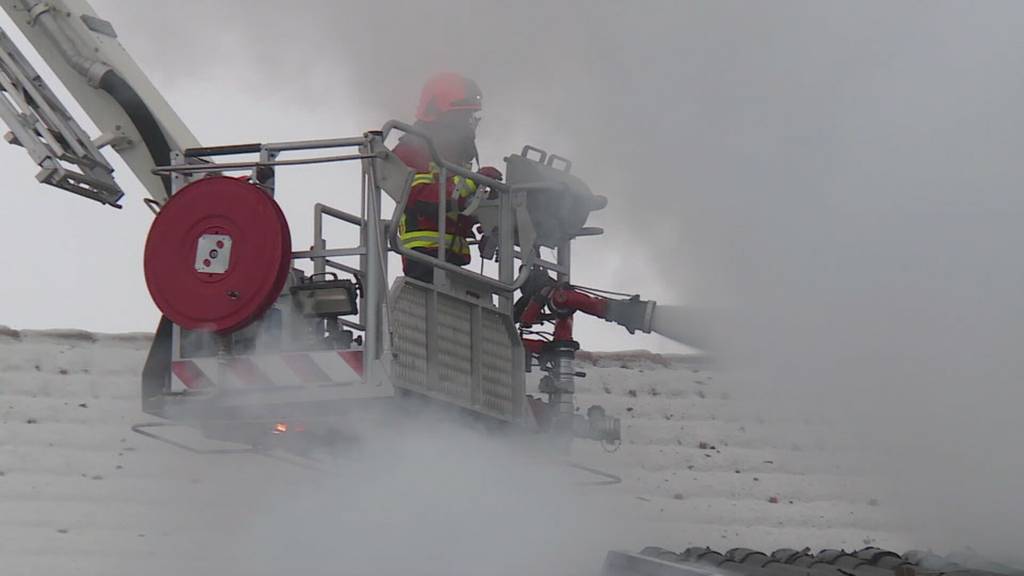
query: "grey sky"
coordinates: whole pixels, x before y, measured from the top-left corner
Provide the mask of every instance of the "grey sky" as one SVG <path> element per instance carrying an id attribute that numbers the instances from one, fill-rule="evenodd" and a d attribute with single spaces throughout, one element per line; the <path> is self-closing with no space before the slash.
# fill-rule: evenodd
<path id="1" fill-rule="evenodd" d="M 945 465 L 978 473 L 940 478 L 905 500 L 913 518 L 941 519 L 954 537 L 994 525 L 989 547 L 1008 551 L 1021 530 L 1022 502 L 1012 481 L 1023 469 L 1019 446 L 1024 309 L 1020 260 L 1024 134 L 1024 39 L 1019 30 L 1024 4 L 1013 2 L 497 2 L 493 1 L 302 3 L 239 1 L 217 3 L 96 0 L 95 8 L 114 22 L 123 42 L 203 143 L 337 136 L 374 127 L 393 116 L 409 118 L 420 82 L 439 68 L 472 74 L 484 89 L 486 112 L 480 143 L 485 163 L 530 142 L 573 158 L 576 172 L 612 201 L 595 219 L 607 236 L 578 242 L 578 281 L 648 295 L 663 301 L 723 306 L 733 311 L 729 331 L 718 335 L 720 350 L 758 382 L 749 389 L 777 409 L 835 414 L 866 442 L 885 442 L 901 480 Z M 0 213 L 5 281 L 0 287 L 0 322 L 21 326 L 74 326 L 103 330 L 146 329 L 156 319 L 141 277 L 141 247 L 149 217 L 137 200 L 142 190 L 130 182 L 128 207 L 122 214 L 34 185 L 30 163 L 18 149 L 4 149 L 0 158 L 8 183 Z M 583 342 L 597 348 L 666 347 L 656 338 L 633 339 L 593 322 Z M 308 206 L 325 193 L 305 188 L 283 202 L 301 239 Z M 937 505 L 966 491 L 986 495 L 954 509 Z M 894 482 L 893 491 L 907 493 L 908 483 Z"/>

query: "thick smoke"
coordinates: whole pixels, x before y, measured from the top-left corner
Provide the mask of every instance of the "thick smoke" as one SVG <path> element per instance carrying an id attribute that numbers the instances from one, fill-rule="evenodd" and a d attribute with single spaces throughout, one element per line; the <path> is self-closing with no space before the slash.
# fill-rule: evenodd
<path id="1" fill-rule="evenodd" d="M 597 575 L 608 549 L 638 548 L 655 536 L 640 523 L 630 504 L 608 497 L 608 487 L 594 484 L 600 478 L 567 465 L 568 446 L 545 435 L 508 433 L 446 410 L 410 402 L 400 404 L 367 403 L 333 425 L 331 447 L 320 444 L 302 459 L 270 451 L 268 460 L 256 455 L 199 457 L 177 462 L 195 467 L 185 475 L 202 479 L 202 496 L 182 499 L 186 503 L 160 522 L 198 527 L 196 535 L 183 534 L 188 556 L 174 561 L 176 566 L 188 566 L 200 572 L 265 575 L 295 572 L 311 575 L 409 575 L 490 574 Z M 185 442 L 206 447 L 211 442 L 194 439 Z"/>
<path id="2" fill-rule="evenodd" d="M 583 488 L 578 483 L 593 479 L 573 473 L 561 460 L 565 455 L 541 448 L 537 435 L 522 445 L 486 436 L 479 430 L 453 424 L 449 415 L 420 415 L 411 421 L 390 420 L 390 424 L 361 430 L 322 475 L 255 503 L 252 510 L 256 519 L 226 541 L 239 561 L 239 573 L 277 574 L 298 569 L 310 575 L 359 574 L 403 575 L 492 574 L 597 574 L 606 551 L 622 544 L 621 526 L 607 521 L 616 515 L 600 497 L 600 487 Z"/>
<path id="3" fill-rule="evenodd" d="M 163 67 L 168 78 L 183 78 L 212 55 L 243 69 L 225 82 L 291 106 L 280 114 L 334 112 L 331 102 L 343 99 L 355 107 L 337 125 L 409 115 L 420 82 L 437 69 L 451 69 L 474 76 L 485 90 L 487 112 L 480 145 L 486 161 L 530 141 L 575 159 L 575 171 L 612 200 L 597 220 L 610 234 L 579 242 L 578 281 L 615 289 L 640 290 L 661 300 L 732 310 L 713 338 L 736 374 L 737 400 L 793 417 L 820 416 L 869 454 L 888 494 L 882 503 L 902 513 L 918 545 L 946 548 L 970 545 L 986 553 L 1009 553 L 1024 526 L 1018 479 L 1024 471 L 1019 445 L 1024 307 L 1019 294 L 1024 274 L 1017 264 L 1024 204 L 1016 190 L 1024 172 L 1016 157 L 1024 146 L 1022 102 L 1024 47 L 1018 28 L 1024 6 L 1016 3 L 643 2 L 451 2 L 306 3 L 286 10 L 280 2 L 225 2 L 183 9 L 155 2 L 133 10 L 174 20 L 194 39 L 184 44 L 172 42 L 182 29 L 120 14 L 123 29 L 137 25 L 154 37 L 132 39 L 141 60 L 156 61 L 173 44 L 179 57 Z"/>

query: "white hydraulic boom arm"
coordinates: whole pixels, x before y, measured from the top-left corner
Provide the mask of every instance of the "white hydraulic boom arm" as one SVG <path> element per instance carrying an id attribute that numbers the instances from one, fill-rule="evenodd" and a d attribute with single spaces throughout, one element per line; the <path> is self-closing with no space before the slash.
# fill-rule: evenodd
<path id="1" fill-rule="evenodd" d="M 24 147 L 41 169 L 37 177 L 40 181 L 115 207 L 124 194 L 112 176 L 113 170 L 100 150 L 108 145 L 118 153 L 154 199 L 162 204 L 170 194 L 169 181 L 152 173 L 153 167 L 170 164 L 169 152 L 199 146 L 198 141 L 122 46 L 112 25 L 98 16 L 86 0 L 0 0 L 1 6 L 101 132 L 93 138 L 88 136 L 32 67 L 9 36 L 0 29 L 0 117 L 11 131 L 4 137 L 11 143 Z"/>

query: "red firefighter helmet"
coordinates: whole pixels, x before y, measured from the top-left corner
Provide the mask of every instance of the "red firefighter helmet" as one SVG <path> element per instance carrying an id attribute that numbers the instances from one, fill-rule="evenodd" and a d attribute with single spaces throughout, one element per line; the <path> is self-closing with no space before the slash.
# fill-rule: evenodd
<path id="1" fill-rule="evenodd" d="M 478 111 L 482 109 L 482 92 L 474 81 L 458 74 L 452 73 L 441 73 L 432 77 L 424 84 L 416 114 L 417 121 L 432 122 L 437 120 L 442 113 L 454 110 L 473 110 Z"/>

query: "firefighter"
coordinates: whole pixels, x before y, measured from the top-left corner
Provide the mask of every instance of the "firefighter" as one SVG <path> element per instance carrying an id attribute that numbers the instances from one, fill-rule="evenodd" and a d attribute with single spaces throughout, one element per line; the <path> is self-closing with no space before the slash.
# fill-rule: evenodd
<path id="1" fill-rule="evenodd" d="M 430 78 L 423 87 L 416 113 L 416 126 L 431 138 L 440 156 L 448 162 L 470 169 L 477 159 L 476 130 L 482 109 L 482 92 L 473 80 L 453 73 L 441 73 Z M 438 194 L 440 170 L 433 162 L 424 140 L 414 134 L 405 134 L 393 151 L 404 163 L 415 171 L 406 208 L 400 223 L 399 240 L 405 247 L 437 258 L 439 238 L 438 224 L 440 201 Z M 475 181 L 449 174 L 446 184 L 445 260 L 460 267 L 469 264 L 471 259 L 469 241 L 476 238 L 472 228 L 477 224 L 476 218 L 463 213 L 477 187 Z M 403 257 L 403 269 L 406 276 L 430 283 L 433 278 L 433 266 Z M 492 167 L 483 167 L 478 173 L 491 178 L 501 180 L 501 172 Z"/>

